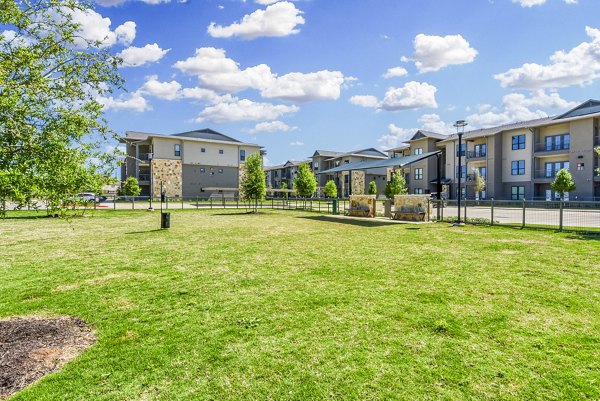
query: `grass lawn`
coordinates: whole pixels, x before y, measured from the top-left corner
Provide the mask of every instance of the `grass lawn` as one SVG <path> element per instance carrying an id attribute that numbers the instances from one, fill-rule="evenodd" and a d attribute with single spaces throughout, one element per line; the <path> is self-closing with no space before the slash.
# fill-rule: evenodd
<path id="1" fill-rule="evenodd" d="M 600 399 L 600 237 L 494 227 L 451 227 L 447 224 L 406 225 L 345 221 L 303 212 L 268 211 L 256 216 L 233 210 L 172 211 L 170 230 L 159 231 L 159 213 L 99 210 L 95 215 L 67 222 L 54 219 L 0 219 L 0 317 L 69 315 L 83 318 L 96 331 L 97 343 L 60 371 L 16 394 L 11 400 L 304 400 L 327 399 L 361 400 L 488 399 Z"/>

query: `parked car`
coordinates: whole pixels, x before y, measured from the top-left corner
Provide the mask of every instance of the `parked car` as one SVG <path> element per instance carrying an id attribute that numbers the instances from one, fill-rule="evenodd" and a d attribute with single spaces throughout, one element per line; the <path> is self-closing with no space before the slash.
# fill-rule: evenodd
<path id="1" fill-rule="evenodd" d="M 100 202 L 100 198 L 97 194 L 89 192 L 83 192 L 85 193 L 81 193 L 75 194 L 75 198 L 78 199 L 82 200 L 84 202 L 94 202 L 98 203 Z"/>

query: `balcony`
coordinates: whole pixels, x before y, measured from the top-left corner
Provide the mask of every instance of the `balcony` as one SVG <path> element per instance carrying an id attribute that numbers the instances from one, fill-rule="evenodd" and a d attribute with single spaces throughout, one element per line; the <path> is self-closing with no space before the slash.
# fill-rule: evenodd
<path id="1" fill-rule="evenodd" d="M 534 179 L 539 180 L 554 180 L 558 171 L 557 171 L 541 169 L 539 170 L 535 170 L 534 175 Z"/>
<path id="2" fill-rule="evenodd" d="M 534 149 L 536 153 L 547 153 L 552 152 L 552 155 L 556 155 L 565 153 L 569 153 L 568 152 L 570 148 L 570 143 L 563 143 L 559 144 L 553 143 L 535 143 Z"/>
<path id="3" fill-rule="evenodd" d="M 149 174 L 142 173 L 138 174 L 138 180 L 139 184 L 144 184 L 149 183 L 150 179 L 150 174 Z"/>
<path id="4" fill-rule="evenodd" d="M 475 159 L 484 158 L 488 155 L 487 154 L 486 150 L 476 150 L 474 151 L 468 151 L 467 154 L 467 159 Z"/>
<path id="5" fill-rule="evenodd" d="M 596 135 L 594 138 L 594 146 L 600 146 L 600 135 Z"/>

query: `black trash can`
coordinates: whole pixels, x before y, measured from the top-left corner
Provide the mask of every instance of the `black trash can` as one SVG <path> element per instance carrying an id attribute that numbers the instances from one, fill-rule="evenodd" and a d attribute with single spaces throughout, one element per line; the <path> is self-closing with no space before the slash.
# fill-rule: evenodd
<path id="1" fill-rule="evenodd" d="M 168 212 L 163 212 L 161 215 L 161 229 L 166 229 L 170 228 L 170 213 Z"/>

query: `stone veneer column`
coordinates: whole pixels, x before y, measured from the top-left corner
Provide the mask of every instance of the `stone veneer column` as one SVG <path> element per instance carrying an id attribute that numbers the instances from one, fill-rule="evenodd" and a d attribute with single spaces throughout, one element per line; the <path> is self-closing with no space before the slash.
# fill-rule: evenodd
<path id="1" fill-rule="evenodd" d="M 352 195 L 364 195 L 365 193 L 365 171 L 356 170 L 352 172 L 352 183 L 351 187 L 352 191 Z"/>
<path id="2" fill-rule="evenodd" d="M 182 160 L 154 159 L 152 160 L 153 190 L 154 197 L 160 197 L 160 184 L 163 183 L 163 189 L 168 197 L 182 197 Z"/>

